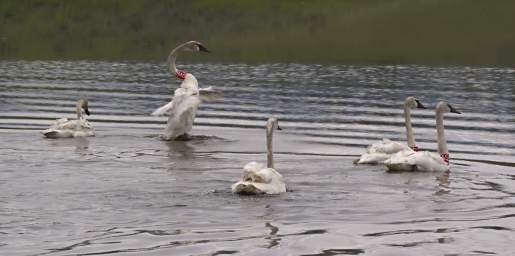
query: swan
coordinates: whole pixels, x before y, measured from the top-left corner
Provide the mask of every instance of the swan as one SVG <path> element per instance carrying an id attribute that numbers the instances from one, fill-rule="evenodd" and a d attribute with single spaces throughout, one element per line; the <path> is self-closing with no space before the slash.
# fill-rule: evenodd
<path id="1" fill-rule="evenodd" d="M 267 152 L 267 165 L 266 169 L 262 164 L 253 161 L 245 165 L 243 169 L 243 173 L 240 181 L 234 183 L 231 187 L 233 193 L 244 194 L 277 194 L 286 192 L 286 187 L 281 174 L 274 169 L 272 145 L 272 137 L 274 129 L 281 130 L 278 124 L 278 120 L 275 118 L 271 118 L 267 120 L 266 130 Z"/>
<path id="2" fill-rule="evenodd" d="M 182 44 L 173 49 L 169 55 L 167 61 L 169 71 L 175 74 L 176 78 L 182 81 L 180 88 L 176 89 L 171 102 L 153 111 L 151 115 L 156 116 L 169 115 L 167 125 L 165 129 L 164 136 L 165 140 L 178 139 L 189 139 L 188 133 L 191 131 L 198 106 L 202 100 L 206 100 L 216 98 L 214 95 L 222 94 L 214 90 L 210 87 L 203 89 L 199 89 L 197 79 L 190 73 L 177 69 L 175 63 L 178 52 L 183 51 L 210 52 L 200 42 L 194 41 L 190 41 Z"/>
<path id="3" fill-rule="evenodd" d="M 365 153 L 363 153 L 360 157 L 355 163 L 360 164 L 379 164 L 383 162 L 394 154 L 403 151 L 411 152 L 414 151 L 418 151 L 418 148 L 415 143 L 411 122 L 411 109 L 416 108 L 425 109 L 418 99 L 412 96 L 406 98 L 404 105 L 404 112 L 406 132 L 408 145 L 407 146 L 403 144 L 396 142 L 392 141 L 389 139 L 385 138 L 380 142 L 369 145 Z"/>
<path id="4" fill-rule="evenodd" d="M 443 115 L 448 112 L 460 114 L 462 113 L 451 106 L 452 105 L 442 101 L 437 104 L 436 111 L 436 124 L 437 134 L 438 154 L 426 151 L 405 153 L 401 152 L 384 161 L 384 163 L 389 171 L 425 171 L 429 172 L 436 171 L 449 171 L 449 154 L 444 134 Z"/>
<path id="5" fill-rule="evenodd" d="M 57 119 L 55 123 L 49 128 L 41 132 L 46 138 L 62 138 L 79 137 L 94 136 L 94 129 L 92 125 L 87 121 L 85 117 L 82 113 L 82 109 L 84 109 L 85 114 L 90 115 L 88 107 L 88 101 L 85 99 L 81 99 L 77 102 L 76 106 L 77 120 L 69 120 L 66 118 Z"/>

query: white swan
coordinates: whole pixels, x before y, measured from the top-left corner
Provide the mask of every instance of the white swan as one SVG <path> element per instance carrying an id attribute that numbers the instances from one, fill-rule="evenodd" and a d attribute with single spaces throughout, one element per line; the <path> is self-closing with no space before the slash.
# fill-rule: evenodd
<path id="1" fill-rule="evenodd" d="M 49 129 L 42 131 L 43 135 L 48 138 L 62 138 L 79 137 L 94 136 L 94 129 L 92 125 L 87 121 L 85 117 L 82 113 L 82 108 L 87 115 L 91 115 L 88 108 L 88 101 L 85 99 L 81 99 L 77 102 L 76 106 L 77 120 L 69 120 L 65 118 L 58 119 Z"/>
<path id="2" fill-rule="evenodd" d="M 245 165 L 241 180 L 232 185 L 231 189 L 233 193 L 244 194 L 277 194 L 286 192 L 286 187 L 281 174 L 274 169 L 273 159 L 272 142 L 273 130 L 276 129 L 281 130 L 278 124 L 278 120 L 275 118 L 270 118 L 267 122 L 266 130 L 267 142 L 267 168 L 260 164 L 253 161 Z"/>
<path id="3" fill-rule="evenodd" d="M 384 163 L 389 171 L 445 171 L 449 170 L 449 155 L 444 134 L 443 115 L 448 112 L 460 114 L 462 113 L 455 109 L 451 105 L 442 101 L 437 104 L 436 111 L 436 126 L 437 132 L 438 154 L 426 151 L 421 152 L 399 153 L 386 160 Z"/>
<path id="4" fill-rule="evenodd" d="M 366 153 L 365 151 L 356 162 L 358 164 L 376 164 L 383 163 L 387 159 L 393 155 L 401 151 L 406 151 L 410 152 L 419 150 L 415 143 L 411 122 L 411 109 L 416 107 L 417 108 L 425 109 L 425 107 L 421 104 L 419 100 L 414 97 L 410 96 L 406 98 L 404 105 L 404 112 L 406 132 L 407 140 L 408 144 L 407 146 L 403 144 L 384 138 L 382 142 L 375 143 L 367 147 Z"/>
<path id="5" fill-rule="evenodd" d="M 168 140 L 173 139 L 188 139 L 188 134 L 192 128 L 197 109 L 201 101 L 213 97 L 213 94 L 220 94 L 219 92 L 215 91 L 210 87 L 205 89 L 199 89 L 197 79 L 191 74 L 181 70 L 177 69 L 175 63 L 177 55 L 180 51 L 197 51 L 209 52 L 201 43 L 194 41 L 190 41 L 180 45 L 171 51 L 170 55 L 168 56 L 167 63 L 169 71 L 175 74 L 178 79 L 182 80 L 180 88 L 176 89 L 171 102 L 155 110 L 152 115 L 156 116 L 165 115 L 169 115 L 168 121 L 165 131 L 164 138 Z"/>

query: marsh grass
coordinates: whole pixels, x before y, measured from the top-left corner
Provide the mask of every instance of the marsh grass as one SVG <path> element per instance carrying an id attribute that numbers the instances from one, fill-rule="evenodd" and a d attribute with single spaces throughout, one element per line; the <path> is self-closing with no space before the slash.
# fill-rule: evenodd
<path id="1" fill-rule="evenodd" d="M 425 64 L 515 65 L 515 1 L 505 0 L 488 1 L 466 0 L 328 0 L 322 1 L 224 0 L 167 1 L 113 0 L 79 0 L 69 1 L 47 0 L 3 0 L 0 5 L 0 59 L 80 59 L 131 60 L 164 60 L 168 52 L 179 42 L 194 39 L 204 42 L 214 53 L 210 55 L 187 55 L 188 60 L 195 61 L 339 63 L 376 64 L 420 63 Z"/>

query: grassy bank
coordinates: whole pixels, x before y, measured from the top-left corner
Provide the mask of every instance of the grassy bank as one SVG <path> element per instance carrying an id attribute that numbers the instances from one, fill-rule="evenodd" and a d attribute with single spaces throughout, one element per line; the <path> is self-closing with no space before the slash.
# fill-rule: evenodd
<path id="1" fill-rule="evenodd" d="M 360 63 L 394 64 L 399 63 L 487 65 L 504 65 L 515 66 L 515 1 L 509 0 L 482 1 L 476 0 L 345 0 L 308 1 L 240 0 L 143 1 L 139 0 L 45 0 L 2 0 L 0 4 L 0 59 L 49 59 L 164 60 L 171 49 L 180 42 L 193 39 L 203 42 L 214 54 L 200 56 L 191 54 L 185 57 L 191 60 L 245 62 Z"/>

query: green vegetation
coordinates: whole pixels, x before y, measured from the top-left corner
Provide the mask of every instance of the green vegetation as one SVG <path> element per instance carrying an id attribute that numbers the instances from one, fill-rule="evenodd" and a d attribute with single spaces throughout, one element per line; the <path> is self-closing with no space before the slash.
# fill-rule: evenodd
<path id="1" fill-rule="evenodd" d="M 100 0 L 1 0 L 0 5 L 0 59 L 93 59 L 116 60 L 164 60 L 171 49 L 180 42 L 194 39 L 202 42 L 214 53 L 209 55 L 188 54 L 188 60 L 244 62 L 364 63 L 396 64 L 401 63 L 489 65 L 515 65 L 515 0 L 321 0 L 317 1 L 299 0 L 188 0 L 180 1 Z"/>

